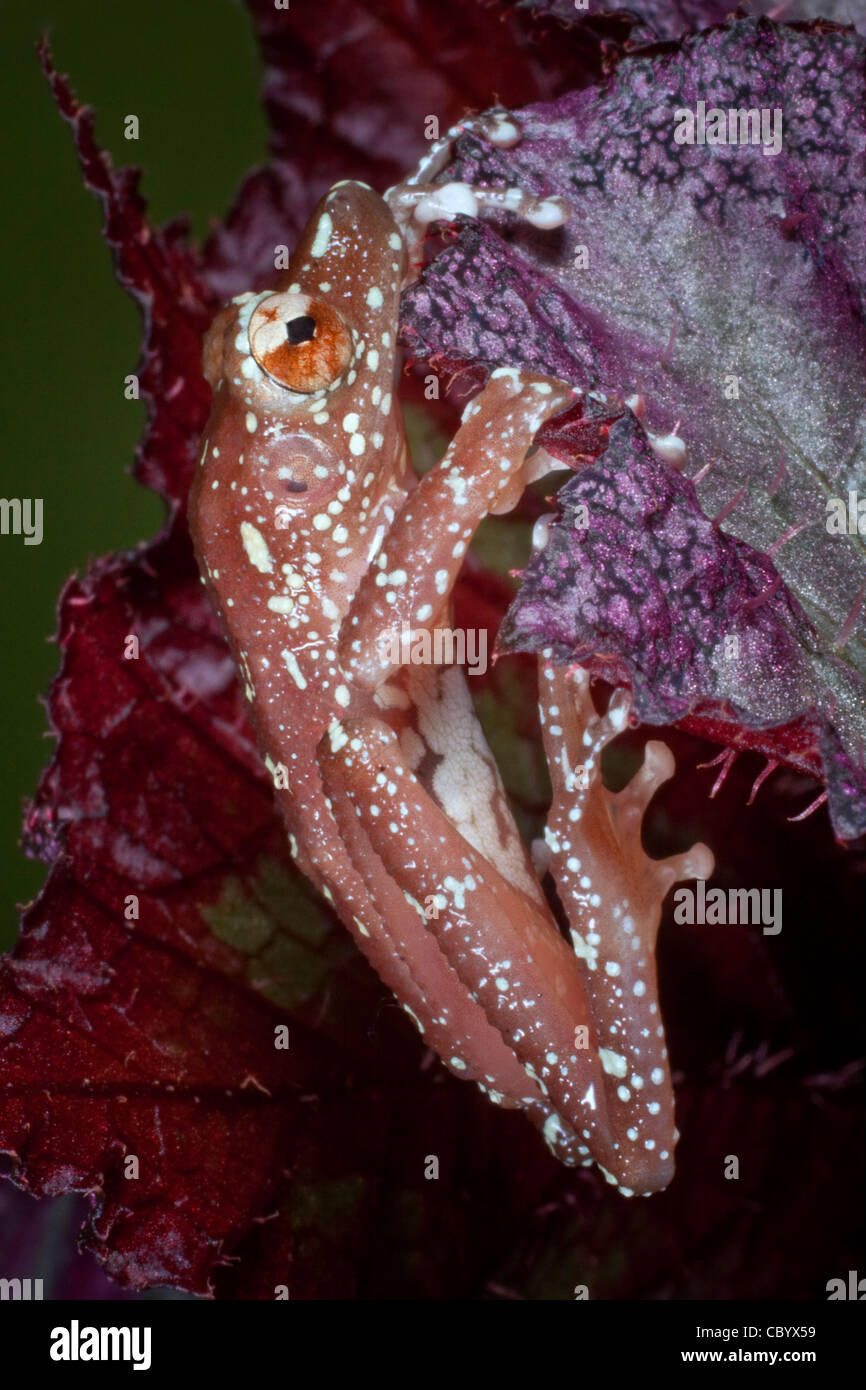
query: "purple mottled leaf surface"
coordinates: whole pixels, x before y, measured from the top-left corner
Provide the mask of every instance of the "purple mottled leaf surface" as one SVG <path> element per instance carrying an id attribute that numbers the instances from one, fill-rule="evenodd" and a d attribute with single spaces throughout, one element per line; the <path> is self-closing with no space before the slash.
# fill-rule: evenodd
<path id="1" fill-rule="evenodd" d="M 776 566 L 786 592 L 778 601 L 805 615 L 787 682 L 774 671 L 775 647 L 751 648 L 737 679 L 739 718 L 753 728 L 802 716 L 810 721 L 825 780 L 837 779 L 833 800 L 838 833 L 849 835 L 866 829 L 866 622 L 862 606 L 866 549 L 862 535 L 828 530 L 828 498 L 845 502 L 863 484 L 866 429 L 863 310 L 865 290 L 863 43 L 855 34 L 823 25 L 795 28 L 742 18 L 729 25 L 624 57 L 604 83 L 517 113 L 524 138 L 513 150 L 495 149 L 471 133 L 461 138 L 448 178 L 518 185 L 539 196 L 560 195 L 572 210 L 567 225 L 551 233 L 529 232 L 501 216 L 497 226 L 460 220 L 459 229 L 407 297 L 403 337 L 413 356 L 483 372 L 502 362 L 549 372 L 615 402 L 640 397 L 643 426 L 656 435 L 680 434 L 702 513 Z M 779 111 L 779 152 L 768 154 L 762 144 L 686 144 L 674 139 L 682 111 L 696 111 L 698 101 L 718 109 L 767 108 L 769 150 Z M 717 643 L 726 634 L 727 607 L 719 602 L 713 616 Z M 692 700 L 715 698 L 713 681 L 689 687 Z M 656 634 L 650 627 L 633 633 L 634 643 L 652 643 Z M 853 798 L 852 811 L 840 822 L 840 806 Z"/>
<path id="2" fill-rule="evenodd" d="M 821 704 L 809 655 L 816 645 L 816 633 L 767 556 L 713 525 L 701 510 L 693 483 L 654 455 L 644 430 L 629 411 L 611 426 L 608 445 L 601 459 L 569 480 L 558 495 L 562 517 L 551 529 L 549 542 L 530 562 L 517 600 L 512 605 L 500 632 L 501 650 L 552 649 L 554 657 L 564 663 L 577 660 L 605 678 L 631 684 L 635 715 L 649 724 L 673 724 L 710 701 L 729 707 L 736 719 L 767 727 L 796 719 L 803 709 Z M 859 804 L 851 770 L 840 766 L 830 781 L 831 810 L 837 823 L 852 835 L 866 808 Z M 761 670 L 760 701 L 754 700 L 754 670 Z M 833 740 L 827 719 L 815 733 Z"/>

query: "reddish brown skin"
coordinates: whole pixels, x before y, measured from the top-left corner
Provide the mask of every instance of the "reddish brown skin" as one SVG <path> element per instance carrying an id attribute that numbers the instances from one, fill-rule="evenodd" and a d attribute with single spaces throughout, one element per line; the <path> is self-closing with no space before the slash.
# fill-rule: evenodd
<path id="1" fill-rule="evenodd" d="M 251 715 L 298 865 L 333 904 L 358 944 L 449 1068 L 475 1081 L 498 1103 L 523 1108 L 564 1163 L 597 1161 L 626 1193 L 655 1191 L 670 1179 L 675 1138 L 670 1081 L 662 1043 L 641 1044 L 644 1007 L 587 970 L 559 934 L 516 828 L 459 669 L 383 664 L 377 640 L 388 623 L 426 630 L 450 620 L 450 594 L 477 523 L 513 505 L 536 466 L 526 455 L 541 424 L 573 403 L 568 385 L 502 368 L 470 406 L 443 462 L 416 487 L 395 395 L 399 298 L 406 262 L 404 243 L 386 203 L 364 185 L 345 182 L 324 197 L 264 309 L 265 295 L 240 297 L 219 314 L 205 340 L 205 370 L 215 398 L 189 506 L 196 555 L 251 703 Z M 652 877 L 640 848 L 640 812 L 663 775 L 654 767 L 635 792 L 636 821 L 627 788 L 615 807 L 596 777 L 583 825 L 592 836 L 593 892 L 568 883 L 570 848 L 551 863 L 574 930 L 600 930 L 602 961 L 630 946 L 616 924 L 627 900 L 623 884 L 639 885 L 646 1005 L 656 997 L 652 952 L 664 888 L 684 865 L 685 855 Z M 664 1068 L 649 1112 L 605 1062 L 615 1048 Z M 595 712 L 561 680 L 555 700 L 545 693 L 542 717 L 560 719 L 573 753 Z M 555 741 L 550 747 L 556 832 L 577 837 Z M 316 319 L 318 339 L 296 350 L 282 318 Z M 310 395 L 310 364 L 329 384 Z M 608 726 L 595 735 L 598 748 L 616 732 Z"/>

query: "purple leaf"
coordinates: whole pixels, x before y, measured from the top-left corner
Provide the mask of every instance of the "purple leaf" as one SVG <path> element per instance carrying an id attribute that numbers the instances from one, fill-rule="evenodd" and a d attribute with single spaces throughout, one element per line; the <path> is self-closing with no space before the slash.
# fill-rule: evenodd
<path id="1" fill-rule="evenodd" d="M 866 829 L 866 706 L 862 536 L 828 530 L 828 498 L 844 506 L 863 477 L 866 422 L 863 314 L 866 254 L 863 169 L 863 42 L 852 33 L 821 25 L 798 29 L 746 19 L 622 59 L 605 83 L 517 113 L 524 139 L 509 152 L 464 135 L 447 178 L 518 185 L 539 196 L 558 194 L 571 205 L 570 222 L 556 233 L 529 232 L 502 216 L 496 229 L 461 219 L 458 232 L 406 297 L 403 337 L 413 356 L 480 373 L 502 363 L 544 370 L 604 396 L 610 413 L 632 398 L 649 432 L 682 437 L 701 510 L 759 555 L 770 556 L 783 581 L 776 608 L 800 615 L 796 642 L 786 639 L 788 665 L 776 682 L 789 686 L 784 705 L 763 706 L 771 648 L 763 645 L 739 676 L 741 718 L 747 728 L 804 716 L 825 778 L 834 780 L 834 824 L 845 835 Z M 700 100 L 710 110 L 765 109 L 767 147 L 781 134 L 779 153 L 767 153 L 761 144 L 677 143 Z M 668 702 L 639 653 L 631 652 L 630 668 L 645 670 L 645 699 L 661 710 Z M 712 701 L 715 688 L 692 672 L 690 699 Z M 711 618 L 718 644 L 730 616 L 721 602 Z M 858 784 L 856 809 L 839 818 L 853 779 Z M 836 754 L 828 754 L 826 718 L 832 721 Z"/>
<path id="2" fill-rule="evenodd" d="M 808 653 L 815 647 L 815 632 L 768 558 L 712 524 L 702 513 L 693 484 L 653 454 L 643 429 L 629 411 L 612 425 L 604 457 L 572 478 L 558 494 L 563 516 L 551 529 L 548 544 L 532 560 L 499 634 L 501 650 L 540 650 L 550 647 L 561 662 L 578 661 L 606 679 L 631 683 L 636 716 L 650 724 L 674 723 L 709 701 L 729 708 L 737 720 L 758 729 L 794 721 L 804 708 L 821 708 L 822 698 Z M 866 817 L 866 803 L 843 795 L 833 807 L 837 821 L 855 835 L 859 817 Z M 820 730 L 830 738 L 826 755 L 839 758 L 842 752 L 825 719 Z M 830 791 L 842 790 L 846 774 L 840 765 Z"/>

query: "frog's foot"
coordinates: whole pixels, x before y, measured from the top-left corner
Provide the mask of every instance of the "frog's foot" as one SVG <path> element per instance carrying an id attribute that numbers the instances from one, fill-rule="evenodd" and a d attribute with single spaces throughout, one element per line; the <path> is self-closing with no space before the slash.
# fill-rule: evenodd
<path id="1" fill-rule="evenodd" d="M 417 248 L 427 228 L 434 220 L 451 221 L 459 215 L 477 217 L 485 212 L 506 211 L 540 230 L 551 230 L 562 226 L 569 218 L 569 205 L 559 196 L 534 196 L 516 186 L 500 188 L 473 185 L 458 181 L 435 183 L 452 158 L 455 141 L 466 132 L 475 133 L 500 148 L 511 148 L 519 143 L 522 133 L 517 119 L 507 110 L 496 108 L 459 123 L 433 144 L 407 179 L 385 191 L 385 198 L 402 233 L 409 255 L 406 283 L 410 283 L 418 274 Z"/>

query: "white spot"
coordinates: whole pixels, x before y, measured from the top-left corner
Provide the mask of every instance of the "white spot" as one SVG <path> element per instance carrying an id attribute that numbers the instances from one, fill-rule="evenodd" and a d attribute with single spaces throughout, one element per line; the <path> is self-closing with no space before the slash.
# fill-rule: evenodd
<path id="1" fill-rule="evenodd" d="M 463 912 L 465 908 L 465 893 L 475 888 L 475 880 L 468 874 L 463 882 L 450 875 L 443 879 L 443 888 L 452 895 L 457 910 Z M 507 988 L 507 981 L 505 987 Z"/>
<path id="2" fill-rule="evenodd" d="M 452 468 L 445 478 L 445 485 L 452 491 L 456 506 L 464 506 L 467 499 L 467 481 L 465 476 L 456 468 Z"/>
<path id="3" fill-rule="evenodd" d="M 348 737 L 341 723 L 335 720 L 330 726 L 328 731 L 331 749 L 334 754 L 338 753 L 349 741 Z"/>
<path id="4" fill-rule="evenodd" d="M 625 1077 L 627 1070 L 627 1063 L 625 1058 L 607 1049 L 599 1048 L 599 1058 L 605 1072 L 609 1075 L 620 1077 Z"/>
<path id="5" fill-rule="evenodd" d="M 570 934 L 575 955 L 580 959 L 585 960 L 589 970 L 596 970 L 598 959 L 597 948 L 584 939 L 579 932 L 571 930 Z"/>
<path id="6" fill-rule="evenodd" d="M 315 258 L 321 258 L 327 250 L 333 229 L 332 220 L 328 213 L 323 213 L 319 221 L 310 251 L 310 255 Z"/>
<path id="7" fill-rule="evenodd" d="M 283 649 L 281 653 L 284 663 L 298 688 L 303 691 L 306 687 L 307 683 L 301 672 L 296 658 L 293 652 L 287 649 Z"/>
<path id="8" fill-rule="evenodd" d="M 334 693 L 337 703 L 344 708 L 348 707 L 350 700 L 350 693 L 345 685 L 339 685 Z"/>
<path id="9" fill-rule="evenodd" d="M 350 434 L 356 431 L 360 422 L 359 415 L 354 412 L 350 412 L 343 417 L 342 426 L 345 431 Z"/>
<path id="10" fill-rule="evenodd" d="M 368 306 L 375 309 L 381 308 L 383 304 L 383 296 L 381 290 L 376 286 L 372 286 L 369 290 L 365 300 Z"/>
<path id="11" fill-rule="evenodd" d="M 273 569 L 273 563 L 266 543 L 260 532 L 250 522 L 241 522 L 240 529 L 241 538 L 248 558 L 251 564 L 261 573 L 271 573 Z"/>
<path id="12" fill-rule="evenodd" d="M 383 525 L 378 527 L 370 547 L 367 558 L 368 567 L 372 562 L 378 552 L 385 534 L 385 526 Z"/>
<path id="13" fill-rule="evenodd" d="M 256 415 L 253 412 L 247 411 L 245 419 L 246 430 L 252 434 L 256 431 L 258 424 Z"/>
<path id="14" fill-rule="evenodd" d="M 557 1142 L 566 1138 L 566 1132 L 558 1115 L 554 1112 L 549 1115 L 545 1123 L 543 1129 L 543 1137 L 550 1150 L 555 1153 Z"/>

